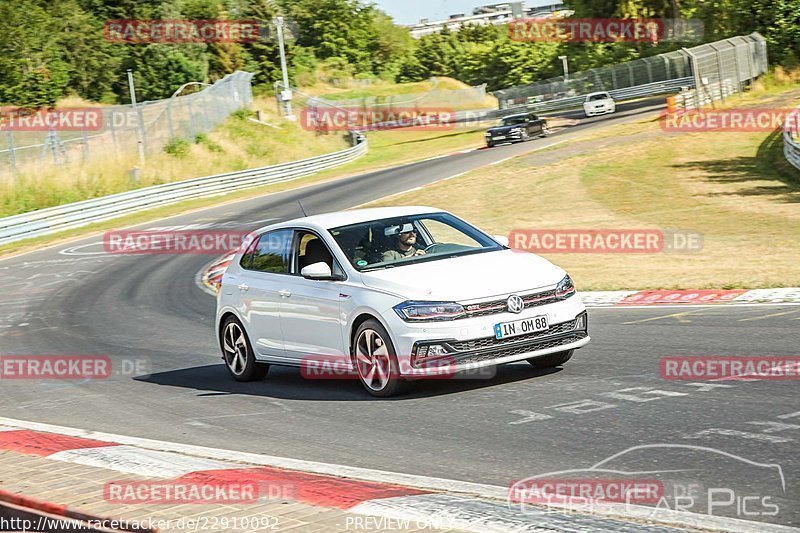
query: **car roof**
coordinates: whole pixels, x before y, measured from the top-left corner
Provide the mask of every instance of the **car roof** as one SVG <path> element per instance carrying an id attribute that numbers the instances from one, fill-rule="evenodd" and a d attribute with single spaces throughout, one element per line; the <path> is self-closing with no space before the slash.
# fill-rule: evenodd
<path id="1" fill-rule="evenodd" d="M 515 118 L 526 117 L 532 113 L 533 112 L 528 112 L 526 113 L 516 114 L 503 117 L 501 118 L 504 119 Z"/>
<path id="2" fill-rule="evenodd" d="M 586 95 L 587 97 L 597 95 L 611 95 L 607 92 L 609 91 L 598 91 L 600 92 L 595 92 L 589 93 Z"/>
<path id="3" fill-rule="evenodd" d="M 445 210 L 424 206 L 401 206 L 397 207 L 364 208 L 333 212 L 302 217 L 263 227 L 258 230 L 259 233 L 268 229 L 299 226 L 314 227 L 321 229 L 330 229 L 351 224 L 355 224 L 394 217 L 443 212 Z"/>

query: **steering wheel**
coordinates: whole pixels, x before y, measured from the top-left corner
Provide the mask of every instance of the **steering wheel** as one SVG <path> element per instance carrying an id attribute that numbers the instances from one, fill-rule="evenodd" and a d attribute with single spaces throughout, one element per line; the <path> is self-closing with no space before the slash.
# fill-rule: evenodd
<path id="1" fill-rule="evenodd" d="M 435 247 L 439 243 L 433 243 L 424 248 L 425 253 L 427 253 Z"/>

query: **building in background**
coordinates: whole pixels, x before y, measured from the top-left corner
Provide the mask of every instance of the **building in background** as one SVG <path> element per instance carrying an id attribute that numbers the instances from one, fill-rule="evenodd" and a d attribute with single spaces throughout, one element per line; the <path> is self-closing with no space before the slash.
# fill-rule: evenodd
<path id="1" fill-rule="evenodd" d="M 455 32 L 463 25 L 469 24 L 490 25 L 497 25 L 506 24 L 517 18 L 535 18 L 562 17 L 572 14 L 563 3 L 555 0 L 545 0 L 532 7 L 526 7 L 524 2 L 506 2 L 481 6 L 474 8 L 471 16 L 462 13 L 450 15 L 449 19 L 434 21 L 423 19 L 418 23 L 408 26 L 412 37 L 417 38 L 442 31 L 446 27 Z"/>

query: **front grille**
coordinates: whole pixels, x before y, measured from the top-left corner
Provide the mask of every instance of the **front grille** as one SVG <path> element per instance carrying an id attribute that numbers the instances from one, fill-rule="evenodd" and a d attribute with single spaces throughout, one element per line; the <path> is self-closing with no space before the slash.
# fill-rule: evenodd
<path id="1" fill-rule="evenodd" d="M 500 299 L 472 304 L 464 305 L 467 317 L 476 317 L 485 316 L 502 313 L 507 311 L 507 299 Z M 547 291 L 537 292 L 520 295 L 524 302 L 524 309 L 550 304 L 561 299 L 555 296 L 556 293 L 555 288 Z"/>
<path id="2" fill-rule="evenodd" d="M 494 351 L 478 353 L 455 358 L 456 364 L 482 362 L 544 349 L 566 345 L 577 341 L 588 336 L 585 332 L 581 331 L 574 334 L 568 335 L 558 338 L 544 341 L 524 343 L 520 346 L 516 346 L 509 348 Z"/>
<path id="3" fill-rule="evenodd" d="M 446 343 L 455 350 L 460 352 L 493 347 L 500 347 L 511 344 L 520 343 L 527 341 L 569 332 L 573 331 L 575 328 L 576 319 L 551 326 L 548 330 L 540 332 L 536 332 L 503 339 L 498 339 L 494 337 L 490 337 L 474 339 L 463 341 L 450 341 Z"/>

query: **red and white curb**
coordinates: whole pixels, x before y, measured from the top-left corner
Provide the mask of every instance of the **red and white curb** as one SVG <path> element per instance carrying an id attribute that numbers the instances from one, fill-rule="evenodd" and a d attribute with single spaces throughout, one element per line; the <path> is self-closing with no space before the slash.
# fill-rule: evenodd
<path id="1" fill-rule="evenodd" d="M 315 506 L 339 509 L 347 513 L 369 517 L 374 528 L 429 529 L 438 528 L 477 532 L 624 532 L 628 533 L 675 532 L 674 528 L 751 533 L 764 530 L 799 533 L 797 528 L 639 506 L 614 504 L 594 505 L 586 513 L 522 510 L 506 505 L 507 488 L 460 481 L 307 461 L 117 435 L 5 418 L 0 418 L 0 450 L 14 452 L 156 478 L 198 483 L 253 482 L 296 487 L 292 499 Z"/>
<path id="2" fill-rule="evenodd" d="M 627 291 L 587 291 L 578 293 L 587 307 L 609 307 L 613 306 L 626 307 L 661 305 L 718 305 L 722 304 L 741 305 L 770 305 L 800 304 L 800 287 L 791 287 L 787 288 L 759 289 L 748 290 L 744 289 L 651 290 Z"/>

